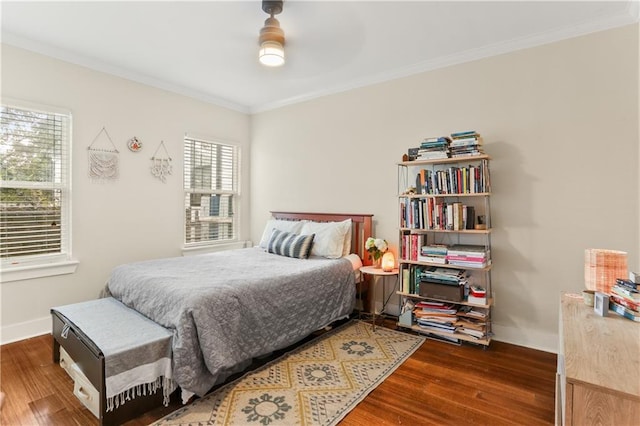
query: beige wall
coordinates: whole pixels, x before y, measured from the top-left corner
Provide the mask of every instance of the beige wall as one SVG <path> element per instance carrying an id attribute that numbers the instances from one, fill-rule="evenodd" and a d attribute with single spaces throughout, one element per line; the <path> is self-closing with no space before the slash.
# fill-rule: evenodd
<path id="1" fill-rule="evenodd" d="M 75 274 L 5 283 L 1 284 L 2 338 L 4 342 L 50 331 L 50 307 L 96 298 L 112 268 L 121 263 L 145 259 L 180 255 L 183 241 L 183 202 L 182 179 L 183 139 L 185 132 L 208 136 L 239 144 L 248 164 L 249 120 L 247 115 L 29 52 L 2 45 L 2 96 L 65 108 L 73 113 L 72 193 L 73 255 L 80 263 Z M 104 125 L 120 152 L 120 179 L 109 183 L 92 183 L 88 178 L 87 148 Z M 162 139 L 173 162 L 173 172 L 164 183 L 152 176 L 149 169 L 150 159 Z M 241 203 L 244 238 L 248 238 L 249 198 L 244 196 Z M 136 135 L 144 144 L 142 152 L 132 153 L 126 147 L 126 141 Z M 242 177 L 247 189 L 249 175 L 247 167 Z"/>
<path id="2" fill-rule="evenodd" d="M 557 348 L 558 304 L 560 290 L 580 291 L 583 286 L 583 252 L 588 247 L 628 250 L 630 269 L 639 270 L 638 111 L 638 25 L 633 25 L 404 78 L 257 114 L 251 118 L 252 137 L 251 218 L 253 240 L 257 239 L 271 210 L 337 211 L 375 214 L 375 235 L 397 242 L 396 164 L 408 147 L 417 146 L 421 138 L 474 128 L 484 136 L 486 152 L 492 156 L 493 289 L 495 298 L 494 329 L 496 339 L 551 351 Z"/>
<path id="3" fill-rule="evenodd" d="M 2 47 L 2 95 L 70 109 L 73 114 L 73 251 L 80 264 L 76 274 L 0 284 L 2 342 L 49 331 L 49 307 L 95 298 L 114 265 L 135 260 L 180 255 L 182 244 L 182 138 L 185 131 L 238 142 L 243 147 L 245 169 L 242 188 L 243 238 L 258 239 L 271 209 L 375 213 L 375 234 L 394 242 L 397 238 L 396 163 L 408 147 L 416 146 L 423 137 L 446 134 L 455 130 L 475 129 L 483 134 L 492 162 L 493 243 L 496 339 L 556 351 L 558 295 L 561 290 L 580 291 L 583 281 L 583 248 L 591 247 L 628 250 L 630 268 L 640 270 L 640 233 L 638 163 L 640 158 L 638 112 L 638 25 L 626 27 L 400 79 L 254 115 L 253 117 L 7 46 Z M 104 125 L 121 150 L 121 178 L 116 182 L 96 185 L 88 180 L 86 148 Z M 164 140 L 174 161 L 174 172 L 164 184 L 150 175 L 149 159 L 160 140 Z M 132 154 L 123 145 L 132 136 L 140 137 L 145 144 L 143 152 Z"/>

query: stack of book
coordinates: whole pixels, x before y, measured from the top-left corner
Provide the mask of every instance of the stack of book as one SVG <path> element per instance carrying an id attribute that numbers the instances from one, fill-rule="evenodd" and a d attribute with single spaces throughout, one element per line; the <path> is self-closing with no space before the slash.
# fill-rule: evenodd
<path id="1" fill-rule="evenodd" d="M 434 267 L 425 267 L 420 274 L 418 289 L 421 296 L 447 301 L 460 302 L 464 300 L 466 290 L 468 283 L 468 276 L 467 272 L 463 270 Z"/>
<path id="2" fill-rule="evenodd" d="M 451 157 L 457 157 L 472 156 L 484 154 L 482 147 L 482 137 L 475 131 L 464 131 L 464 132 L 451 133 L 451 140 L 449 147 Z"/>
<path id="3" fill-rule="evenodd" d="M 423 262 L 441 264 L 446 264 L 446 257 L 448 249 L 446 245 L 436 244 L 422 246 L 417 260 Z"/>
<path id="4" fill-rule="evenodd" d="M 451 334 L 455 333 L 456 329 L 455 323 L 458 319 L 456 315 L 457 309 L 455 305 L 440 302 L 430 301 L 422 301 L 417 303 L 414 309 L 414 314 L 417 324 L 422 328 L 429 331 L 449 333 Z"/>
<path id="5" fill-rule="evenodd" d="M 609 308 L 616 313 L 631 320 L 640 322 L 640 284 L 639 284 L 627 279 L 616 279 L 616 283 L 612 288 L 609 297 Z"/>
<path id="6" fill-rule="evenodd" d="M 457 313 L 458 317 L 463 317 L 475 319 L 480 320 L 486 320 L 488 314 L 482 308 L 478 308 L 469 306 L 461 306 Z"/>
<path id="7" fill-rule="evenodd" d="M 450 139 L 446 136 L 439 137 L 434 137 L 426 138 L 422 141 L 418 151 L 416 159 L 419 160 L 444 159 L 449 158 L 449 147 Z"/>
<path id="8" fill-rule="evenodd" d="M 472 318 L 463 317 L 459 317 L 454 323 L 457 332 L 479 339 L 485 338 L 487 337 L 486 330 L 486 324 L 483 320 Z"/>
<path id="9" fill-rule="evenodd" d="M 458 318 L 455 324 L 457 328 L 457 332 L 479 339 L 486 338 L 488 337 L 487 326 L 487 313 L 484 309 L 468 306 L 461 306 L 456 314 Z"/>
<path id="10" fill-rule="evenodd" d="M 486 268 L 490 263 L 490 258 L 489 254 L 490 250 L 483 246 L 469 245 L 454 245 L 448 248 L 446 256 L 447 263 L 453 265 L 468 268 Z"/>
<path id="11" fill-rule="evenodd" d="M 467 273 L 463 270 L 451 268 L 428 267 L 423 270 L 421 276 L 421 282 L 426 282 L 449 285 L 455 286 L 462 285 L 466 285 L 467 281 Z"/>

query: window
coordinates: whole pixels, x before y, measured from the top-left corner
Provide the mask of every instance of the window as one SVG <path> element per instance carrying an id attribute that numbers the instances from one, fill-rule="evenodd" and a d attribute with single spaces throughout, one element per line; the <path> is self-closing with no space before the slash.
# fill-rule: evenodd
<path id="1" fill-rule="evenodd" d="M 238 147 L 232 145 L 208 141 L 186 136 L 184 147 L 184 178 L 185 200 L 185 246 L 192 246 L 212 244 L 220 242 L 228 242 L 236 240 L 238 235 L 237 229 L 238 181 Z"/>
<path id="2" fill-rule="evenodd" d="M 3 269 L 19 268 L 68 261 L 70 257 L 70 225 L 69 221 L 70 203 L 70 179 L 69 160 L 71 115 L 67 112 L 61 112 L 45 107 L 25 107 L 19 103 L 3 104 L 0 111 L 0 237 L 2 241 L 0 252 Z M 67 272 L 54 272 L 40 275 L 53 275 Z"/>

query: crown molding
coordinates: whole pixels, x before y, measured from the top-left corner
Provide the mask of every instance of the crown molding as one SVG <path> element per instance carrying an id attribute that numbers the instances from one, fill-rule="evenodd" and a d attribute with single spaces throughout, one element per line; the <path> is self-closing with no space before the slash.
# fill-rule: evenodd
<path id="1" fill-rule="evenodd" d="M 14 34 L 3 32 L 2 43 L 31 51 L 101 72 L 188 97 L 245 114 L 254 114 L 292 105 L 325 96 L 344 92 L 438 69 L 499 55 L 555 42 L 588 34 L 636 23 L 640 20 L 640 1 L 634 0 L 628 2 L 626 13 L 602 18 L 596 21 L 584 22 L 573 26 L 510 40 L 426 61 L 413 65 L 356 79 L 344 84 L 339 84 L 329 88 L 312 91 L 303 94 L 266 103 L 248 106 L 234 102 L 180 85 L 174 84 L 139 73 L 133 72 L 95 59 L 21 37 Z"/>
<path id="2" fill-rule="evenodd" d="M 638 1 L 631 1 L 628 6 L 626 14 L 607 17 L 596 21 L 585 22 L 574 26 L 514 39 L 479 48 L 473 49 L 423 62 L 409 66 L 355 80 L 343 85 L 337 85 L 331 88 L 306 93 L 302 95 L 250 107 L 250 113 L 255 114 L 307 101 L 324 96 L 340 93 L 434 70 L 464 63 L 552 43 L 593 33 L 637 23 L 639 19 L 640 6 Z"/>
<path id="3" fill-rule="evenodd" d="M 97 71 L 143 84 L 149 86 L 192 98 L 211 104 L 247 114 L 250 112 L 248 107 L 228 100 L 207 94 L 179 85 L 174 84 L 142 74 L 111 65 L 107 63 L 62 49 L 21 37 L 14 34 L 3 32 L 1 43 L 24 49 L 60 60 Z"/>

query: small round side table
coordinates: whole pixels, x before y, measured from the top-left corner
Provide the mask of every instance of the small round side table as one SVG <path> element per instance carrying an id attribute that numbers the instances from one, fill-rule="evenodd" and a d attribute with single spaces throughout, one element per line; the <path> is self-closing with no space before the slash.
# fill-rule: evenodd
<path id="1" fill-rule="evenodd" d="M 375 307 L 376 297 L 376 288 L 379 280 L 381 279 L 383 287 L 383 305 L 380 312 L 381 316 L 384 312 L 388 299 L 384 301 L 384 291 L 387 277 L 395 277 L 394 289 L 397 285 L 398 277 L 398 269 L 393 269 L 392 271 L 386 272 L 380 268 L 375 268 L 372 266 L 364 266 L 360 268 L 360 274 L 367 274 L 373 276 L 372 285 L 372 305 L 373 303 L 372 321 L 373 331 L 375 331 L 376 325 L 376 311 Z"/>

